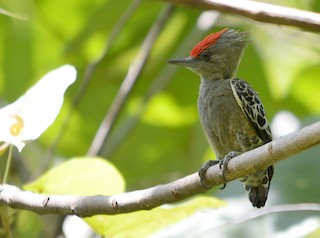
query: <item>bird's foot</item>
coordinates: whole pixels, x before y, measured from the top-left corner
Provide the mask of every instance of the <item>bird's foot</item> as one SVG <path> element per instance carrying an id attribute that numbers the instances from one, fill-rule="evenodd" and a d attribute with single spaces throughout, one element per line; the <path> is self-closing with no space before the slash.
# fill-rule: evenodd
<path id="1" fill-rule="evenodd" d="M 225 183 L 223 187 L 221 189 L 225 188 L 226 184 L 229 181 L 226 178 L 225 174 L 227 170 L 227 166 L 230 160 L 235 157 L 239 155 L 240 153 L 238 152 L 232 151 L 229 153 L 221 160 L 219 162 L 220 173 L 219 174 L 221 178 L 225 181 Z"/>
<path id="2" fill-rule="evenodd" d="M 227 170 L 227 166 L 230 160 L 240 154 L 239 152 L 232 151 L 226 155 L 222 160 L 210 160 L 203 164 L 201 168 L 199 169 L 198 173 L 200 178 L 200 182 L 202 187 L 207 190 L 211 189 L 210 185 L 209 187 L 208 185 L 205 178 L 205 174 L 208 168 L 217 164 L 219 164 L 220 171 L 219 174 L 222 180 L 226 181 L 225 182 L 224 185 L 219 189 L 223 189 L 226 187 L 226 183 L 229 181 L 226 178 L 225 174 Z"/>
<path id="3" fill-rule="evenodd" d="M 220 164 L 220 162 L 216 160 L 208 160 L 207 162 L 203 164 L 201 168 L 199 169 L 198 174 L 200 178 L 200 183 L 203 188 L 207 190 L 211 189 L 211 187 L 207 185 L 206 179 L 205 178 L 205 174 L 208 168 L 209 168 L 214 165 L 219 164 Z"/>

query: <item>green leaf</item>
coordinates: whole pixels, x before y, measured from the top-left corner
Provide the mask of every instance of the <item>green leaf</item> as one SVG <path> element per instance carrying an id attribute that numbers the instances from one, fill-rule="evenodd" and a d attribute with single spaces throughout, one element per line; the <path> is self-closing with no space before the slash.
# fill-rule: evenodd
<path id="1" fill-rule="evenodd" d="M 159 93 L 152 98 L 149 103 L 143 116 L 143 120 L 148 123 L 153 124 L 160 126 L 160 125 L 170 127 L 175 127 L 189 125 L 193 124 L 197 119 L 198 114 L 196 110 L 192 107 L 188 107 L 182 108 L 169 94 Z"/>
<path id="2" fill-rule="evenodd" d="M 315 230 L 306 236 L 306 238 L 316 238 L 320 236 L 320 228 L 319 228 Z"/>
<path id="3" fill-rule="evenodd" d="M 318 63 L 314 65 L 310 65 L 299 72 L 295 77 L 293 83 L 291 87 L 290 96 L 291 96 L 302 105 L 309 109 L 309 111 L 317 115 L 320 113 L 320 101 L 319 94 L 320 84 L 319 80 L 320 68 Z"/>
<path id="4" fill-rule="evenodd" d="M 214 208 L 218 208 L 225 205 L 225 202 L 212 197 L 204 196 L 199 196 L 184 202 L 174 205 L 165 205 L 149 211 L 139 211 L 137 212 L 112 216 L 104 215 L 100 215 L 84 219 L 93 229 L 96 232 L 102 236 L 117 238 L 126 237 L 132 237 L 132 233 L 136 237 L 146 237 L 153 233 L 185 218 L 189 216 L 199 209 L 206 207 Z"/>
<path id="5" fill-rule="evenodd" d="M 24 189 L 31 190 L 39 193 L 54 194 L 90 195 L 110 195 L 123 192 L 125 188 L 125 183 L 121 174 L 112 164 L 104 159 L 96 157 L 75 157 L 50 170 L 33 182 L 24 186 Z"/>

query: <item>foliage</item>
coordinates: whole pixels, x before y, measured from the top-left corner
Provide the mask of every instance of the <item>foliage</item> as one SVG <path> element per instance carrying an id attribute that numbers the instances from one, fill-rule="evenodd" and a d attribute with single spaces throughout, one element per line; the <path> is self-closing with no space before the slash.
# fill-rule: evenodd
<path id="1" fill-rule="evenodd" d="M 67 162 L 55 167 L 44 174 L 35 181 L 24 186 L 25 189 L 39 193 L 52 194 L 88 195 L 109 195 L 124 192 L 125 186 L 122 176 L 111 163 L 101 158 L 86 157 L 82 158 L 78 157 L 76 158 L 70 158 Z"/>
<path id="2" fill-rule="evenodd" d="M 187 56 L 193 45 L 209 33 L 227 27 L 252 32 L 252 43 L 248 46 L 237 75 L 249 82 L 258 92 L 267 111 L 269 122 L 279 112 L 285 110 L 294 114 L 303 125 L 319 119 L 320 109 L 319 95 L 320 87 L 320 60 L 319 35 L 292 28 L 263 24 L 224 14 L 220 15 L 216 24 L 202 31 L 196 23 L 202 10 L 183 7 L 176 7 L 161 32 L 135 86 L 131 92 L 98 156 L 107 160 L 121 172 L 128 191 L 171 181 L 196 171 L 205 160 L 214 157 L 203 135 L 198 121 L 196 104 L 199 78 L 187 70 L 165 64 L 167 59 Z M 52 167 L 63 162 L 72 163 L 72 157 L 86 154 L 102 120 L 110 107 L 126 74 L 137 54 L 151 26 L 166 6 L 164 2 L 150 1 L 141 1 L 131 15 L 126 11 L 134 1 L 125 0 L 119 1 L 88 0 L 68 1 L 4 1 L 0 2 L 0 9 L 4 9 L 23 19 L 0 14 L 0 82 L 1 104 L 6 105 L 20 96 L 43 75 L 54 68 L 67 63 L 77 66 L 78 79 L 66 94 L 64 105 L 56 121 L 37 141 L 28 144 L 20 155 L 16 153 L 10 183 L 25 184 L 37 180 L 33 183 L 45 190 L 49 184 L 54 184 L 55 188 L 64 188 L 68 173 L 55 173 Z M 319 148 L 304 153 L 293 160 L 282 162 L 276 169 L 271 191 L 271 204 L 294 202 L 318 202 L 319 194 L 316 175 L 319 171 L 315 161 Z M 15 229 L 21 237 L 53 236 L 60 233 L 59 221 L 49 235 L 47 230 L 59 217 L 47 219 L 33 215 L 27 220 L 24 213 L 19 213 Z M 315 0 L 306 2 L 290 1 L 290 6 L 312 11 L 318 7 Z M 82 172 L 86 166 L 72 171 L 77 174 L 68 189 L 81 189 Z M 88 66 L 97 63 L 88 85 L 83 80 Z M 222 192 L 211 191 L 217 196 L 229 195 L 232 185 Z M 162 207 L 149 212 L 144 211 L 140 214 L 146 219 Z M 276 228 L 280 230 L 296 223 L 292 221 Z M 98 193 L 103 193 L 97 183 L 97 187 L 86 185 Z M 0 167 L 3 172 L 5 162 L 1 159 Z M 164 225 L 173 224 L 177 219 L 170 220 Z M 93 158 L 87 168 L 95 165 Z M 236 194 L 243 194 L 242 190 L 236 190 Z M 200 207 L 198 203 L 190 211 Z M 47 168 L 49 171 L 39 179 Z M 147 225 L 140 227 L 142 233 Z M 125 24 L 119 25 L 119 18 Z M 122 17 L 127 13 L 127 21 Z M 286 220 L 291 215 L 284 214 Z M 135 216 L 131 214 L 120 217 Z M 105 51 L 105 56 L 99 61 Z"/>
<path id="3" fill-rule="evenodd" d="M 116 238 L 125 237 L 131 237 L 133 233 L 135 237 L 146 237 L 157 231 L 166 227 L 194 213 L 198 210 L 201 210 L 203 207 L 218 208 L 225 205 L 225 203 L 217 199 L 203 196 L 199 196 L 173 206 L 162 206 L 149 211 L 142 211 L 114 216 L 99 215 L 89 218 L 83 219 L 99 234 L 105 236 L 118 237 Z"/>

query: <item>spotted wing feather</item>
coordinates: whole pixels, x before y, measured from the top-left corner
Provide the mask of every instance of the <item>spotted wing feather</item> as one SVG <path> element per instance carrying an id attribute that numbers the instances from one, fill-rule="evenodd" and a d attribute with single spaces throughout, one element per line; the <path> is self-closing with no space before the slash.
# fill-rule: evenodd
<path id="1" fill-rule="evenodd" d="M 237 78 L 230 79 L 230 83 L 234 96 L 242 110 L 247 117 L 249 119 L 256 130 L 259 136 L 263 141 L 264 143 L 268 143 L 272 140 L 272 136 L 265 113 L 265 111 L 261 101 L 258 95 L 252 88 L 249 84 L 244 81 Z"/>
<path id="2" fill-rule="evenodd" d="M 264 143 L 269 143 L 272 139 L 272 135 L 265 114 L 264 108 L 259 97 L 256 92 L 252 89 L 250 85 L 244 81 L 236 78 L 230 79 L 230 84 L 235 98 L 242 110 L 246 116 L 251 122 L 260 137 Z M 270 183 L 273 176 L 274 170 L 274 166 L 270 166 L 264 171 L 259 171 L 251 175 L 242 178 L 246 188 L 249 192 L 249 198 L 254 207 L 260 208 L 264 206 L 267 199 L 268 193 L 270 187 Z M 257 181 L 261 180 L 261 183 L 257 185 Z"/>

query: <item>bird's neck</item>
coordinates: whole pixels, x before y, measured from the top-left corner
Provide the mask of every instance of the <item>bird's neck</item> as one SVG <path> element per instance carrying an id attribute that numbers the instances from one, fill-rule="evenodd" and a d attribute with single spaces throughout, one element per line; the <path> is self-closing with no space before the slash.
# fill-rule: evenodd
<path id="1" fill-rule="evenodd" d="M 212 81 L 212 80 L 216 81 L 233 78 L 236 72 L 238 65 L 239 64 L 235 63 L 232 64 L 225 61 L 216 61 L 214 65 L 210 66 L 210 68 L 202 71 L 198 72 L 198 75 L 200 75 L 202 81 Z"/>
<path id="2" fill-rule="evenodd" d="M 213 81 L 218 81 L 225 80 L 233 78 L 235 74 L 235 70 L 224 70 L 226 71 L 211 72 L 207 74 L 200 75 L 201 78 L 201 82 L 206 83 L 212 84 Z"/>

